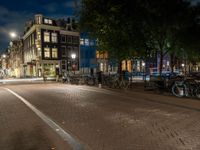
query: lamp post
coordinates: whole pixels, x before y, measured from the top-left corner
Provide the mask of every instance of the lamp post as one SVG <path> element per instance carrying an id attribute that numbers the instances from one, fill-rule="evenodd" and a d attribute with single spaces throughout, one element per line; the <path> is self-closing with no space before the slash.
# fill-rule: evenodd
<path id="1" fill-rule="evenodd" d="M 71 54 L 72 62 L 72 68 L 74 72 L 74 76 L 75 74 L 75 66 L 76 68 L 75 64 L 76 54 L 74 53 Z"/>
<path id="2" fill-rule="evenodd" d="M 142 66 L 143 74 L 143 80 L 145 80 L 145 62 L 142 62 Z"/>
<path id="3" fill-rule="evenodd" d="M 185 64 L 183 62 L 181 65 L 182 67 L 182 71 L 184 75 L 184 69 L 185 71 L 184 67 L 185 69 Z"/>

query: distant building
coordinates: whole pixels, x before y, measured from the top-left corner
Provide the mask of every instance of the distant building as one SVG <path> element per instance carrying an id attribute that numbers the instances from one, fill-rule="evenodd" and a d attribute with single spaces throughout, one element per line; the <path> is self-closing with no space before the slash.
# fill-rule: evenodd
<path id="1" fill-rule="evenodd" d="M 8 49 L 7 55 L 8 59 L 8 72 L 9 76 L 19 78 L 24 76 L 23 59 L 24 61 L 23 56 L 23 41 L 22 39 L 18 39 L 18 40 L 11 41 L 9 46 Z"/>
<path id="2" fill-rule="evenodd" d="M 8 58 L 7 54 L 3 53 L 5 54 L 0 55 L 0 78 L 4 78 L 4 77 L 8 76 Z"/>
<path id="3" fill-rule="evenodd" d="M 84 32 L 80 34 L 80 71 L 85 74 L 91 73 L 95 73 L 96 71 L 97 66 L 96 53 L 96 40 L 90 38 L 88 34 L 89 33 Z"/>
<path id="4" fill-rule="evenodd" d="M 69 17 L 68 20 L 58 19 L 58 20 L 45 17 L 40 14 L 36 14 L 34 20 L 27 23 L 25 27 L 25 32 L 23 37 L 24 45 L 24 64 L 23 64 L 25 72 L 25 77 L 40 77 L 45 76 L 52 77 L 72 71 L 78 71 L 79 69 L 79 40 L 79 33 L 75 29 L 75 21 Z"/>

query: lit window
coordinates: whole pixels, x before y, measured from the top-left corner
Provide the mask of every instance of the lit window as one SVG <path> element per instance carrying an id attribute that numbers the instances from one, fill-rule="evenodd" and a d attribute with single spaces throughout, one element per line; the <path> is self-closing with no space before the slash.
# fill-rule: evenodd
<path id="1" fill-rule="evenodd" d="M 49 24 L 52 24 L 52 20 L 49 19 Z"/>
<path id="2" fill-rule="evenodd" d="M 41 48 L 37 48 L 38 57 L 39 56 L 41 56 Z"/>
<path id="3" fill-rule="evenodd" d="M 32 34 L 32 44 L 36 44 L 34 43 L 35 39 L 34 34 Z"/>
<path id="4" fill-rule="evenodd" d="M 52 33 L 52 41 L 53 43 L 57 43 L 57 33 Z"/>
<path id="5" fill-rule="evenodd" d="M 84 45 L 84 39 L 82 37 L 80 40 L 80 45 Z"/>
<path id="6" fill-rule="evenodd" d="M 104 67 L 104 64 L 102 63 L 100 63 L 100 71 L 103 71 Z"/>
<path id="7" fill-rule="evenodd" d="M 89 39 L 85 39 L 85 45 L 88 46 L 89 46 Z"/>
<path id="8" fill-rule="evenodd" d="M 44 19 L 44 23 L 48 24 L 52 24 L 52 20 L 50 19 Z"/>
<path id="9" fill-rule="evenodd" d="M 50 33 L 48 32 L 44 32 L 44 42 L 50 42 Z"/>
<path id="10" fill-rule="evenodd" d="M 48 19 L 44 19 L 44 23 L 48 23 Z"/>
<path id="11" fill-rule="evenodd" d="M 50 58 L 50 48 L 44 48 L 44 57 L 46 58 Z"/>
<path id="12" fill-rule="evenodd" d="M 37 33 L 37 39 L 40 40 L 41 40 L 41 34 L 39 30 Z"/>
<path id="13" fill-rule="evenodd" d="M 58 49 L 56 48 L 52 48 L 52 58 L 58 58 Z"/>

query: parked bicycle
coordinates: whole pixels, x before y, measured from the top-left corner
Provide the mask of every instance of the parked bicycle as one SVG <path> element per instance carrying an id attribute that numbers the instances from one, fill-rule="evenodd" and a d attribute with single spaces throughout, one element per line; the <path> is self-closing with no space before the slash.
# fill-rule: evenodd
<path id="1" fill-rule="evenodd" d="M 95 80 L 97 80 L 95 76 L 88 75 L 84 77 L 84 83 L 87 85 L 92 85 L 90 86 L 96 85 L 97 81 Z"/>
<path id="2" fill-rule="evenodd" d="M 200 84 L 198 80 L 196 80 L 193 78 L 187 79 L 189 78 L 182 78 L 181 80 L 177 81 L 175 81 L 171 89 L 172 94 L 178 97 L 193 97 L 200 98 Z"/>

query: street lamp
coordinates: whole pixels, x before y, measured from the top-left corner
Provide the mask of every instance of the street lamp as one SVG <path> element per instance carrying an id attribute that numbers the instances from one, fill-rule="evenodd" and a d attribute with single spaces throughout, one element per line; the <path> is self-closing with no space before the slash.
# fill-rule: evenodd
<path id="1" fill-rule="evenodd" d="M 185 64 L 183 63 L 181 65 L 182 67 L 182 71 L 184 75 L 185 71 L 184 73 L 185 70 Z"/>
<path id="2" fill-rule="evenodd" d="M 76 55 L 77 54 L 73 53 L 71 55 L 72 60 L 75 61 L 76 57 Z M 73 61 L 72 63 L 72 67 L 74 71 L 74 76 L 75 74 L 75 65 Z"/>
<path id="3" fill-rule="evenodd" d="M 76 54 L 74 53 L 72 53 L 71 56 L 72 59 L 75 59 L 76 58 Z"/>
<path id="4" fill-rule="evenodd" d="M 143 75 L 143 80 L 145 80 L 146 82 L 145 73 L 145 62 L 142 62 Z"/>
<path id="5" fill-rule="evenodd" d="M 6 58 L 6 55 L 4 54 L 1 56 L 4 58 Z"/>
<path id="6" fill-rule="evenodd" d="M 17 36 L 16 32 L 10 32 L 9 34 L 11 38 L 16 38 Z"/>

